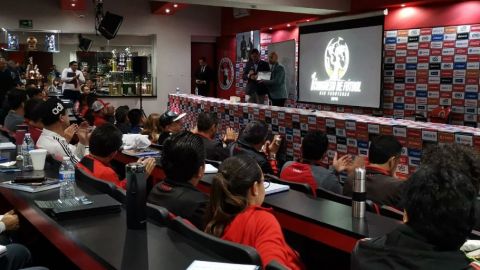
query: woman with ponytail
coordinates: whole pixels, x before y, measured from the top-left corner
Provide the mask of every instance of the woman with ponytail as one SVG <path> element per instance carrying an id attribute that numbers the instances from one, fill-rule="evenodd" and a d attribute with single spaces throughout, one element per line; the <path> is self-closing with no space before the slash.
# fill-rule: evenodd
<path id="1" fill-rule="evenodd" d="M 261 257 L 263 266 L 274 260 L 291 269 L 304 269 L 296 252 L 288 246 L 283 235 L 280 225 L 269 209 L 261 207 L 265 197 L 264 177 L 261 169 L 255 160 L 245 155 L 240 155 L 226 159 L 220 167 L 218 172 L 213 181 L 207 218 L 208 222 L 205 231 L 208 233 L 226 240 L 254 247 Z"/>

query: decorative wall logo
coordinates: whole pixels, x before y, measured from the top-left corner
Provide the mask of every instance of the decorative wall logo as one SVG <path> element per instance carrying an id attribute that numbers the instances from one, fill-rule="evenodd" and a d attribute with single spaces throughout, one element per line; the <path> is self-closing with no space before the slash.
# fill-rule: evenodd
<path id="1" fill-rule="evenodd" d="M 231 87 L 234 80 L 234 69 L 233 64 L 230 58 L 226 57 L 225 57 L 220 60 L 218 71 L 218 79 L 219 85 L 222 90 L 229 90 Z"/>
<path id="2" fill-rule="evenodd" d="M 350 96 L 350 92 L 361 92 L 361 81 L 355 82 L 342 80 L 348 70 L 350 62 L 350 54 L 347 42 L 341 37 L 331 38 L 326 47 L 324 55 L 324 61 L 325 71 L 330 79 L 323 81 L 319 81 L 317 77 L 317 72 L 315 72 L 311 75 L 312 81 L 310 91 L 319 91 L 319 96 L 330 96 L 331 101 L 338 101 L 338 97 L 346 97 Z"/>

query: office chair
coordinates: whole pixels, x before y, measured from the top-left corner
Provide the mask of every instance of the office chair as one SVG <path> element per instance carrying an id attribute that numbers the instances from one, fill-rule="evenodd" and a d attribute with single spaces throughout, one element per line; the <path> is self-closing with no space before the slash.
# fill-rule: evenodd
<path id="1" fill-rule="evenodd" d="M 262 265 L 260 257 L 256 250 L 254 248 L 247 246 L 224 240 L 208 234 L 199 230 L 185 221 L 182 217 L 177 217 L 171 221 L 169 227 L 191 240 L 222 257 L 234 263 L 241 264 Z"/>
<path id="2" fill-rule="evenodd" d="M 109 195 L 119 202 L 124 204 L 126 200 L 126 195 L 125 191 L 120 189 L 114 184 L 92 176 L 83 170 L 77 167 L 75 170 L 76 182 L 79 186 L 85 185 L 98 191 L 105 194 Z"/>
<path id="3" fill-rule="evenodd" d="M 385 205 L 382 205 L 380 208 L 380 215 L 388 217 L 399 220 L 403 220 L 403 211 L 397 209 L 393 207 Z"/>
<path id="4" fill-rule="evenodd" d="M 175 218 L 175 215 L 174 215 L 165 208 L 157 205 L 153 204 L 147 202 L 147 217 L 152 221 L 160 225 L 168 225 L 171 220 Z"/>
<path id="5" fill-rule="evenodd" d="M 266 265 L 265 270 L 285 270 L 289 269 L 275 260 L 274 260 L 270 262 Z"/>
<path id="6" fill-rule="evenodd" d="M 311 196 L 315 196 L 314 195 L 313 191 L 310 185 L 306 183 L 294 182 L 282 179 L 276 176 L 268 174 L 265 174 L 264 177 L 268 180 L 274 183 L 276 183 L 290 186 L 291 189 L 294 190 L 304 193 Z"/>

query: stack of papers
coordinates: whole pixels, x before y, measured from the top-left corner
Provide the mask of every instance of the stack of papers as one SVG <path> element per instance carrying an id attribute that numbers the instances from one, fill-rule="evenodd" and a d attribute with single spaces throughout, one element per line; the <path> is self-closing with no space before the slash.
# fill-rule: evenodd
<path id="1" fill-rule="evenodd" d="M 214 174 L 218 172 L 218 169 L 212 165 L 210 164 L 205 164 L 205 172 L 203 173 L 208 174 Z"/>
<path id="2" fill-rule="evenodd" d="M 281 192 L 287 191 L 291 188 L 289 187 L 291 186 L 285 185 L 274 183 L 270 183 L 270 185 L 265 190 L 265 194 L 268 195 L 269 195 Z M 266 182 L 265 185 L 267 185 Z"/>
<path id="3" fill-rule="evenodd" d="M 196 260 L 186 269 L 189 270 L 210 270 L 214 269 L 231 270 L 255 270 L 260 269 L 258 266 L 252 265 L 237 264 L 213 262 L 201 261 Z"/>

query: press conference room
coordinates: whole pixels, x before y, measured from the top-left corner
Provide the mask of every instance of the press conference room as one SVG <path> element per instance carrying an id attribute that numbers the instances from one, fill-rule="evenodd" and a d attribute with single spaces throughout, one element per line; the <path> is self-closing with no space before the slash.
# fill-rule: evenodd
<path id="1" fill-rule="evenodd" d="M 367 270 L 406 269 L 480 269 L 480 130 L 479 121 L 480 49 L 480 1 L 442 0 L 336 0 L 280 0 L 198 0 L 160 1 L 155 0 L 2 0 L 0 20 L 0 270 L 108 269 L 271 270 L 340 269 Z"/>

